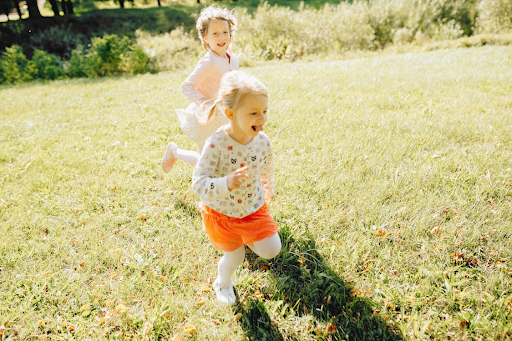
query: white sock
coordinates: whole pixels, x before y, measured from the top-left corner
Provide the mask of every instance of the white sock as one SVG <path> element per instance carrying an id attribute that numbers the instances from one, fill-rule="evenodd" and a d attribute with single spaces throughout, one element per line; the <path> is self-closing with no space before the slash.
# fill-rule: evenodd
<path id="1" fill-rule="evenodd" d="M 245 249 L 243 246 L 232 252 L 224 252 L 223 257 L 219 260 L 218 267 L 219 275 L 214 284 L 215 291 L 217 295 L 217 298 L 221 303 L 234 304 L 236 303 L 236 298 L 233 289 L 233 284 L 232 277 L 237 268 L 242 264 L 245 257 Z"/>
<path id="2" fill-rule="evenodd" d="M 187 150 L 179 148 L 177 148 L 177 149 L 173 151 L 173 156 L 178 159 L 185 161 L 194 166 L 196 165 L 199 159 L 200 155 L 198 152 L 194 151 Z"/>
<path id="3" fill-rule="evenodd" d="M 236 303 L 236 297 L 233 288 L 233 286 L 219 281 L 218 277 L 213 284 L 214 289 L 216 293 L 217 299 L 220 303 L 226 304 L 233 305 Z"/>

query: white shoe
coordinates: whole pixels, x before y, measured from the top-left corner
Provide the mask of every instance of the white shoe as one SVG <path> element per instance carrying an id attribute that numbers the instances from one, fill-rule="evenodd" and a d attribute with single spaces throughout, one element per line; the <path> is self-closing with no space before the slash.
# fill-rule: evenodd
<path id="1" fill-rule="evenodd" d="M 217 298 L 217 300 L 221 303 L 225 304 L 234 305 L 236 302 L 236 297 L 233 288 L 233 284 L 231 283 L 221 283 L 218 277 L 214 282 L 213 285 Z"/>
<path id="2" fill-rule="evenodd" d="M 165 173 L 168 173 L 172 168 L 177 159 L 173 156 L 173 151 L 177 149 L 178 147 L 175 143 L 171 142 L 170 142 L 167 147 L 161 163 L 162 168 Z"/>

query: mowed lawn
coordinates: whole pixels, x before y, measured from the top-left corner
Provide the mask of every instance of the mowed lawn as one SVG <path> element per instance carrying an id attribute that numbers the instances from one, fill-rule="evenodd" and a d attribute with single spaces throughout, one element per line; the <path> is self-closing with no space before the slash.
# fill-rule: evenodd
<path id="1" fill-rule="evenodd" d="M 245 69 L 259 77 L 269 88 L 271 108 L 265 131 L 272 139 L 275 162 L 276 196 L 269 209 L 281 228 L 283 252 L 269 263 L 249 253 L 243 267 L 236 273 L 236 290 L 240 303 L 233 307 L 219 306 L 211 289 L 219 256 L 202 229 L 197 197 L 191 189 L 191 166 L 179 162 L 168 176 L 160 172 L 159 161 L 169 140 L 191 149 L 195 145 L 182 134 L 174 110 L 189 104 L 178 88 L 191 70 L 138 77 L 34 83 L 0 89 L 0 339 L 46 339 L 253 340 L 424 340 L 510 340 L 512 334 L 512 47 L 482 47 L 396 55 L 377 54 L 358 59 L 305 63 L 271 63 Z"/>

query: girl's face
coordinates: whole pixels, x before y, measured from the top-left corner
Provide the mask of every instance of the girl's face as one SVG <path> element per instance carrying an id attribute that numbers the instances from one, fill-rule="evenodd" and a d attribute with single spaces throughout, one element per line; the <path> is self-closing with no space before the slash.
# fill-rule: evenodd
<path id="1" fill-rule="evenodd" d="M 226 57 L 226 52 L 231 42 L 231 37 L 229 29 L 229 25 L 227 21 L 219 19 L 212 19 L 209 24 L 207 32 L 203 39 L 209 46 L 212 51 L 218 55 L 222 57 Z"/>
<path id="2" fill-rule="evenodd" d="M 230 123 L 229 135 L 236 141 L 244 145 L 251 142 L 253 138 L 257 136 L 260 131 L 263 131 L 263 127 L 267 120 L 268 100 L 268 96 L 259 94 L 245 94 L 240 100 L 235 111 L 231 108 L 226 108 L 226 116 L 230 119 Z"/>

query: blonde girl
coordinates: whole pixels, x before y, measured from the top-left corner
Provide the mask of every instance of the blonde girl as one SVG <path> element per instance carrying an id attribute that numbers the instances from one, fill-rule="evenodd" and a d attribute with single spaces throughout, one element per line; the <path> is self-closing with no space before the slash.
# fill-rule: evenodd
<path id="1" fill-rule="evenodd" d="M 184 133 L 198 145 L 199 153 L 203 147 L 205 139 L 218 129 L 222 125 L 228 123 L 226 118 L 221 112 L 215 112 L 210 120 L 206 119 L 208 114 L 214 106 L 221 79 L 226 72 L 239 69 L 239 61 L 229 50 L 237 24 L 236 19 L 230 11 L 225 8 L 214 6 L 210 6 L 202 10 L 196 24 L 198 34 L 203 46 L 207 52 L 199 61 L 195 69 L 182 84 L 180 89 L 184 95 L 193 102 L 185 109 L 176 110 L 181 127 Z M 167 173 L 171 170 L 175 162 L 180 159 L 194 165 L 200 157 L 198 152 L 181 149 L 174 142 L 170 142 L 167 147 L 161 163 L 163 171 Z"/>
<path id="2" fill-rule="evenodd" d="M 279 226 L 271 217 L 265 200 L 273 197 L 273 161 L 270 140 L 262 131 L 267 120 L 268 100 L 267 89 L 258 79 L 241 71 L 233 71 L 223 76 L 215 107 L 221 108 L 229 121 L 227 125 L 221 127 L 207 139 L 198 163 L 193 171 L 192 184 L 194 192 L 200 196 L 202 204 L 201 213 L 204 227 L 211 241 L 216 248 L 224 252 L 218 263 L 218 275 L 213 285 L 219 302 L 233 305 L 236 301 L 232 278 L 235 271 L 244 261 L 246 244 L 259 256 L 268 259 L 273 258 L 281 251 L 281 242 L 277 231 Z M 213 113 L 217 108 L 212 108 Z"/>

